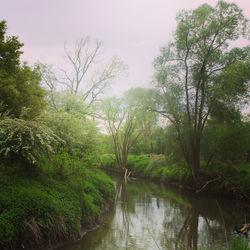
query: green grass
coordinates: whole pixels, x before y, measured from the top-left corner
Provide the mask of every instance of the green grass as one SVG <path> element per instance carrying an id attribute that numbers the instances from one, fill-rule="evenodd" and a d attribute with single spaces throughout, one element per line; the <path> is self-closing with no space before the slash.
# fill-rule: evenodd
<path id="1" fill-rule="evenodd" d="M 155 155 L 151 156 L 147 155 L 129 155 L 127 161 L 127 167 L 134 175 L 148 178 L 153 179 L 159 179 L 163 181 L 182 181 L 184 182 L 190 179 L 190 174 L 187 168 L 168 164 L 164 155 Z M 101 166 L 106 169 L 111 170 L 119 170 L 116 164 L 115 156 L 111 154 L 106 154 L 101 157 Z"/>
<path id="2" fill-rule="evenodd" d="M 8 248 L 25 248 L 46 245 L 55 242 L 78 238 L 81 230 L 98 221 L 103 210 L 103 205 L 114 196 L 114 187 L 111 179 L 98 169 L 76 157 L 72 157 L 64 153 L 52 156 L 50 160 L 44 159 L 36 169 L 22 168 L 4 164 L 0 164 L 0 249 Z"/>

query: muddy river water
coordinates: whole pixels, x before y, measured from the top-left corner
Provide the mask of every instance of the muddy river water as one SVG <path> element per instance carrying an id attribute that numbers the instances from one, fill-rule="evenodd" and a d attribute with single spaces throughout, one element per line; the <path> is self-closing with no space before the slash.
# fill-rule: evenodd
<path id="1" fill-rule="evenodd" d="M 114 207 L 109 213 L 105 215 L 101 226 L 97 229 L 86 234 L 80 242 L 56 249 L 58 250 L 94 250 L 139 249 L 143 250 L 166 249 L 230 249 L 233 238 L 233 227 L 246 221 L 246 214 L 242 211 L 234 206 L 234 203 L 228 200 L 204 195 L 194 195 L 186 190 L 175 188 L 158 183 L 154 183 L 143 180 L 135 179 L 129 180 L 126 185 L 122 179 L 113 176 L 112 178 L 116 186 L 116 199 Z"/>

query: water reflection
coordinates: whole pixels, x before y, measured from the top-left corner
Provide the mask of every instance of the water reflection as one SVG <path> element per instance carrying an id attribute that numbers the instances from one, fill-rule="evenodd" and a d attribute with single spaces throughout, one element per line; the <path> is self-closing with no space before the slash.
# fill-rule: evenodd
<path id="1" fill-rule="evenodd" d="M 126 184 L 122 180 L 114 179 L 117 191 L 114 211 L 110 212 L 105 218 L 104 224 L 98 229 L 87 234 L 81 242 L 61 249 L 66 250 L 73 250 L 96 249 L 100 250 L 115 249 L 151 249 L 215 249 L 215 246 L 223 247 L 223 249 L 230 249 L 230 243 L 232 239 L 232 229 L 234 225 L 244 221 L 244 213 L 233 208 L 233 204 L 226 201 L 220 201 L 208 197 L 192 195 L 171 187 L 165 187 L 161 185 L 138 180 L 134 180 Z"/>

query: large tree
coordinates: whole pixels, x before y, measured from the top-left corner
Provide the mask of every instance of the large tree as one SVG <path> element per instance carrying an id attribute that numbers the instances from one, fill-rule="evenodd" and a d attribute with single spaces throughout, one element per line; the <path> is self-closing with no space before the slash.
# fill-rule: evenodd
<path id="1" fill-rule="evenodd" d="M 156 85 L 161 91 L 161 96 L 159 99 L 159 106 L 156 111 L 168 118 L 175 128 L 177 133 L 177 139 L 186 162 L 189 167 L 195 184 L 199 183 L 198 177 L 200 165 L 200 148 L 203 132 L 209 118 L 212 116 L 231 117 L 227 114 L 234 114 L 238 109 L 238 103 L 248 97 L 247 83 L 249 83 L 250 75 L 249 48 L 235 48 L 230 50 L 229 42 L 237 40 L 240 36 L 245 34 L 247 26 L 247 19 L 243 16 L 242 11 L 238 8 L 236 4 L 229 4 L 220 0 L 214 8 L 207 4 L 202 5 L 196 9 L 191 11 L 182 11 L 177 17 L 178 24 L 174 36 L 174 41 L 161 49 L 161 54 L 154 61 L 155 69 Z"/>
<path id="2" fill-rule="evenodd" d="M 102 106 L 106 128 L 108 133 L 110 134 L 113 140 L 114 150 L 115 155 L 117 164 L 120 169 L 124 170 L 126 178 L 127 170 L 127 166 L 126 168 L 128 154 L 137 141 L 139 137 L 143 135 L 143 133 L 151 127 L 156 124 L 157 120 L 156 116 L 151 112 L 147 110 L 147 102 L 153 98 L 154 91 L 149 89 L 135 88 L 128 91 L 120 98 L 115 97 L 113 98 L 108 98 L 103 101 Z"/>
<path id="3" fill-rule="evenodd" d="M 41 87 L 40 82 L 41 78 L 37 68 L 32 69 L 25 63 L 22 64 L 20 60 L 20 56 L 22 53 L 19 49 L 24 45 L 18 41 L 17 37 L 13 36 L 6 36 L 6 32 L 7 26 L 5 21 L 1 21 L 0 24 L 0 100 L 5 106 L 12 115 L 16 117 L 20 117 L 23 113 L 23 117 L 29 119 L 33 118 L 38 115 L 42 108 L 45 106 L 44 97 L 46 93 Z"/>

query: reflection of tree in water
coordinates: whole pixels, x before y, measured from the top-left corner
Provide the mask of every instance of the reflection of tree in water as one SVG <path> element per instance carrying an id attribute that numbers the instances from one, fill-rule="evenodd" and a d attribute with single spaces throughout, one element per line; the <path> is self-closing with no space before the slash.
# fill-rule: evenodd
<path id="1" fill-rule="evenodd" d="M 125 242 L 126 246 L 125 245 L 126 249 L 128 247 L 129 237 L 130 226 L 132 226 L 132 222 L 130 217 L 129 208 L 129 204 L 130 204 L 128 199 L 126 189 L 126 185 L 125 181 L 121 181 L 116 183 L 116 195 L 115 202 L 120 204 L 120 206 L 119 206 L 122 217 L 122 227 L 120 227 L 120 238 Z"/>
<path id="2" fill-rule="evenodd" d="M 117 220 L 119 224 L 116 228 L 117 233 L 116 238 L 117 247 L 121 247 L 118 249 L 160 249 L 158 243 L 160 236 L 160 229 L 162 226 L 162 221 L 158 224 L 157 228 L 156 225 L 155 216 L 152 216 L 158 206 L 159 209 L 159 200 L 158 200 L 150 194 L 150 189 L 148 184 L 135 182 L 129 182 L 126 186 L 126 183 L 122 182 L 116 183 L 116 212 Z M 164 215 L 164 209 L 162 208 L 162 219 Z"/>
<path id="3" fill-rule="evenodd" d="M 232 238 L 232 229 L 234 225 L 241 221 L 242 216 L 237 216 L 237 211 L 233 216 L 231 206 L 226 203 L 218 203 L 215 199 L 211 199 L 207 197 L 184 195 L 176 190 L 167 189 L 153 184 L 144 186 L 143 183 L 130 183 L 127 185 L 124 183 L 117 183 L 117 195 L 116 199 L 119 205 L 117 208 L 120 215 L 122 226 L 119 230 L 119 239 L 123 242 L 124 249 L 133 249 L 133 247 L 140 243 L 142 237 L 148 242 L 147 246 L 151 245 L 155 245 L 155 249 L 190 249 L 194 250 L 203 247 L 223 246 L 230 250 L 230 242 Z M 155 225 L 155 219 L 152 215 L 163 209 L 165 214 L 163 223 L 161 222 L 164 229 L 160 228 Z M 140 235 L 134 235 L 135 231 L 134 229 L 137 225 L 135 218 L 141 219 L 141 214 L 144 220 L 141 224 Z"/>
<path id="4" fill-rule="evenodd" d="M 131 250 L 138 249 L 148 250 L 157 249 L 171 250 L 175 249 L 179 250 L 212 249 L 230 249 L 230 244 L 224 243 L 231 240 L 231 234 L 233 226 L 242 221 L 243 214 L 232 207 L 232 203 L 218 202 L 216 200 L 200 195 L 192 195 L 174 188 L 147 182 L 140 180 L 132 180 L 125 184 L 123 180 L 117 178 L 115 182 L 117 191 L 116 196 L 116 202 L 114 210 L 110 215 L 107 224 L 101 227 L 95 232 L 87 234 L 85 239 L 79 248 L 71 248 L 71 250 L 77 249 L 100 250 L 127 249 Z"/>
<path id="5" fill-rule="evenodd" d="M 174 242 L 175 246 L 175 249 L 179 249 L 183 246 L 187 246 L 191 249 L 197 250 L 198 232 L 198 220 L 199 222 L 198 214 L 197 210 L 196 210 L 192 208 L 189 210 L 186 218 L 175 238 Z"/>
<path id="6" fill-rule="evenodd" d="M 237 215 L 235 222 L 228 218 L 232 218 L 232 211 L 230 207 L 222 206 L 215 200 L 207 199 L 191 199 L 192 207 L 187 207 L 178 205 L 166 206 L 170 211 L 167 209 L 165 214 L 164 225 L 167 231 L 164 239 L 161 240 L 161 245 L 165 245 L 169 249 L 190 249 L 195 250 L 201 247 L 206 247 L 223 246 L 230 250 L 230 242 L 232 239 L 232 228 L 237 219 Z M 173 212 L 173 207 L 175 208 Z"/>

